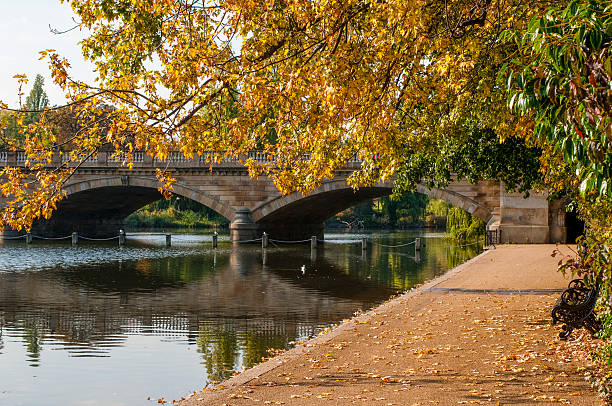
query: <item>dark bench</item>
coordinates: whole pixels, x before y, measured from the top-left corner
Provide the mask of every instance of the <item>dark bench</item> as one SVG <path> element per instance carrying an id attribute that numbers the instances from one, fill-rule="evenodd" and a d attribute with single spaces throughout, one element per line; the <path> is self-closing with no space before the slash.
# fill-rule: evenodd
<path id="1" fill-rule="evenodd" d="M 594 310 L 599 292 L 599 285 L 588 288 L 581 279 L 575 279 L 570 282 L 567 289 L 565 289 L 551 310 L 551 314 L 553 321 L 553 325 L 559 322 L 565 323 L 562 327 L 563 331 L 559 334 L 559 338 L 563 340 L 567 339 L 574 329 L 578 329 L 584 327 L 592 334 L 596 333 L 600 330 L 601 326 L 596 317 Z"/>

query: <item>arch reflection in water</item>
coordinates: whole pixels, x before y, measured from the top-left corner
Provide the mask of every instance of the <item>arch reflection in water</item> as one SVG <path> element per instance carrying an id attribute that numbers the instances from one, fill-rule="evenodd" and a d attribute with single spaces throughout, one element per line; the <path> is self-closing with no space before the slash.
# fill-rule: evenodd
<path id="1" fill-rule="evenodd" d="M 146 397 L 179 398 L 191 390 L 201 389 L 207 381 L 226 379 L 236 370 L 254 365 L 269 355 L 268 348 L 288 348 L 291 342 L 310 337 L 327 326 L 384 300 L 392 294 L 429 279 L 478 252 L 446 248 L 447 241 L 429 237 L 420 262 L 416 263 L 414 249 L 395 251 L 374 245 L 363 258 L 357 235 L 329 235 L 327 243 L 312 253 L 309 246 L 261 249 L 258 245 L 213 251 L 194 244 L 169 248 L 133 244 L 121 250 L 114 247 L 80 246 L 76 249 L 59 245 L 36 245 L 27 249 L 16 245 L 0 248 L 0 263 L 5 270 L 17 262 L 13 255 L 27 256 L 28 267 L 0 273 L 0 380 L 6 393 L 1 395 L 12 404 L 76 404 L 88 401 L 93 404 L 148 404 Z M 413 237 L 405 233 L 380 240 L 390 244 Z M 50 267 L 49 255 L 55 255 L 56 264 Z"/>

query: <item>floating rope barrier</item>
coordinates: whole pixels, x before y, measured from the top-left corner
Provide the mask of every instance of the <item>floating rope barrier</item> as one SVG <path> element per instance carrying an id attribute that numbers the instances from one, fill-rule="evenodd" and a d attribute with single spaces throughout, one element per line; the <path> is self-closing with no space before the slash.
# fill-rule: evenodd
<path id="1" fill-rule="evenodd" d="M 372 245 L 381 246 L 381 247 L 390 248 L 396 248 L 405 247 L 416 243 L 416 240 L 413 241 L 408 243 L 395 245 L 391 245 L 383 244 L 372 241 L 371 240 Z M 464 248 L 470 246 L 481 244 L 484 242 L 480 241 L 474 241 L 474 242 L 463 244 L 453 245 L 443 246 L 442 248 L 446 249 L 453 248 Z"/>
<path id="2" fill-rule="evenodd" d="M 25 235 L 11 237 L 5 236 L 2 237 L 3 240 L 15 240 L 24 238 L 28 235 L 27 234 L 23 234 Z"/>
<path id="3" fill-rule="evenodd" d="M 42 240 L 60 240 L 71 239 L 73 235 L 69 235 L 65 237 L 44 237 L 36 235 L 32 235 L 32 238 L 34 238 Z"/>
<path id="4" fill-rule="evenodd" d="M 312 241 L 311 239 L 299 240 L 289 241 L 291 240 L 281 240 L 269 239 L 270 242 L 285 244 L 294 244 L 310 242 Z"/>
<path id="5" fill-rule="evenodd" d="M 258 242 L 262 241 L 262 238 L 257 238 L 259 239 L 246 240 L 242 240 L 234 241 L 232 242 L 241 243 L 247 243 Z"/>
<path id="6" fill-rule="evenodd" d="M 119 238 L 121 237 L 117 236 L 106 238 L 94 238 L 86 237 L 79 235 L 78 238 L 81 239 L 89 241 L 109 241 L 114 240 Z"/>
<path id="7" fill-rule="evenodd" d="M 202 242 L 205 240 L 198 240 L 191 237 L 183 237 L 179 235 L 172 234 L 171 236 L 173 241 L 193 242 L 196 243 Z"/>

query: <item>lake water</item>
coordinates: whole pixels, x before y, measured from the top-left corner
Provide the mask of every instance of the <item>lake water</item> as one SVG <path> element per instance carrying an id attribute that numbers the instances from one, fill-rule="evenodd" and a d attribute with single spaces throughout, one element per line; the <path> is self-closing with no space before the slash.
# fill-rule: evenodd
<path id="1" fill-rule="evenodd" d="M 222 235 L 217 250 L 211 249 L 211 235 L 191 234 L 173 235 L 172 247 L 166 247 L 163 234 L 129 234 L 126 246 L 119 248 L 113 243 L 82 243 L 74 247 L 65 242 L 46 243 L 36 240 L 32 243 L 4 241 L 0 246 L 0 405 L 105 405 L 154 405 L 160 397 L 170 402 L 260 362 L 270 348 L 290 348 L 293 342 L 312 337 L 325 328 L 438 275 L 480 253 L 483 245 L 455 247 L 440 234 L 396 233 L 367 234 L 370 243 L 365 254 L 361 248 L 361 238 L 366 234 L 325 234 L 326 242 L 313 252 L 308 245 L 271 245 L 264 252 L 259 245 L 233 245 Z M 414 245 L 396 248 L 385 247 L 409 242 L 418 236 L 426 243 L 420 253 L 415 255 Z"/>

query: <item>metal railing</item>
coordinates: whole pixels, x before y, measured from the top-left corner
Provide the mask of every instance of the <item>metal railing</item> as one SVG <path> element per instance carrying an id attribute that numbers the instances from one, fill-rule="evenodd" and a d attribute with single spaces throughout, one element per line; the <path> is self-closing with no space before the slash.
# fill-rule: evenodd
<path id="1" fill-rule="evenodd" d="M 496 229 L 494 230 L 486 230 L 485 233 L 485 246 L 494 246 L 498 244 L 501 244 L 501 231 L 500 229 Z"/>

